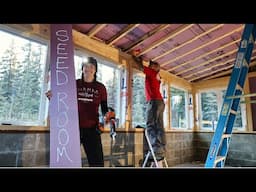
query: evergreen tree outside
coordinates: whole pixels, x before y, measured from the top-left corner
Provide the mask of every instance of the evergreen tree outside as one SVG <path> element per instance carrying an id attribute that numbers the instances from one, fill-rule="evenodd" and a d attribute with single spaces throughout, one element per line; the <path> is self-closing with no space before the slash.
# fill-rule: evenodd
<path id="1" fill-rule="evenodd" d="M 99 74 L 98 74 L 101 79 L 101 82 L 106 86 L 108 97 L 108 106 L 113 108 L 115 110 L 116 116 L 117 117 L 119 116 L 120 96 L 120 70 L 114 67 L 109 66 L 101 64 L 99 68 Z"/>
<path id="2" fill-rule="evenodd" d="M 171 87 L 170 89 L 171 101 L 170 106 L 171 104 L 171 111 L 172 111 L 171 115 L 172 119 L 171 123 L 172 127 L 177 128 L 184 128 L 188 127 L 188 121 L 187 117 L 186 102 L 187 96 L 186 92 L 182 90 L 177 88 Z"/>
<path id="3" fill-rule="evenodd" d="M 234 129 L 241 129 L 243 126 L 242 118 L 241 109 L 241 104 L 239 105 L 238 106 L 236 118 L 234 124 Z M 223 101 L 226 93 L 226 90 L 223 90 L 221 91 L 222 95 L 222 96 Z M 243 98 L 240 99 L 240 100 L 241 101 Z"/>
<path id="4" fill-rule="evenodd" d="M 215 122 L 217 121 L 218 117 L 218 111 L 217 98 L 217 94 L 214 92 L 204 92 L 206 93 L 201 93 L 201 104 L 202 118 L 203 124 L 202 122 L 202 127 L 214 129 Z"/>
<path id="5" fill-rule="evenodd" d="M 217 90 L 215 91 L 202 92 L 201 95 L 201 122 L 202 128 L 206 128 L 210 129 L 215 130 L 215 129 L 217 125 L 220 112 L 226 92 L 226 90 Z M 239 104 L 236 117 L 234 124 L 234 130 L 238 130 L 244 129 L 242 118 L 241 107 Z M 218 102 L 217 98 L 221 98 L 222 99 Z"/>
<path id="6" fill-rule="evenodd" d="M 5 122 L 9 122 L 13 124 L 28 125 L 44 125 L 44 119 L 43 119 L 45 111 L 41 104 L 43 99 L 45 99 L 43 87 L 44 81 L 44 73 L 47 47 L 45 45 L 35 42 L 4 32 L 0 32 L 5 42 L 1 45 L 0 60 L 0 102 L 0 121 Z"/>
<path id="7" fill-rule="evenodd" d="M 132 95 L 132 126 L 134 127 L 138 125 L 140 125 L 144 127 L 146 127 L 146 106 L 145 87 L 145 77 L 137 73 L 135 73 L 134 72 L 133 77 L 132 90 L 133 88 Z"/>

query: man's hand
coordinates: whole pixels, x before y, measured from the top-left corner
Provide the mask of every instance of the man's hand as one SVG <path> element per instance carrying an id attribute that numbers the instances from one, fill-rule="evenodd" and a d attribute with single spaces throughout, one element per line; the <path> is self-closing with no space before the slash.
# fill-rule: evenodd
<path id="1" fill-rule="evenodd" d="M 137 57 L 133 55 L 132 58 L 133 56 L 134 61 L 140 64 L 142 63 L 142 59 L 140 55 L 140 57 Z"/>
<path id="2" fill-rule="evenodd" d="M 99 123 L 96 129 L 98 132 L 100 134 L 104 132 L 104 124 L 100 122 Z"/>
<path id="3" fill-rule="evenodd" d="M 141 52 L 140 49 L 135 49 L 132 51 L 132 55 L 137 57 L 140 53 Z"/>
<path id="4" fill-rule="evenodd" d="M 45 94 L 48 99 L 50 100 L 51 96 L 52 98 L 52 94 L 51 90 L 48 90 Z"/>
<path id="5" fill-rule="evenodd" d="M 140 56 L 138 57 L 139 53 L 140 55 L 140 49 L 135 49 L 137 50 L 133 50 L 132 53 L 133 60 L 134 60 L 139 68 L 139 70 L 143 71 L 144 68 L 142 56 Z"/>
<path id="6" fill-rule="evenodd" d="M 140 55 L 138 58 L 138 56 L 140 53 L 140 49 L 136 49 L 132 51 L 132 56 L 134 60 L 138 63 L 142 63 L 142 58 Z"/>
<path id="7" fill-rule="evenodd" d="M 105 123 L 109 123 L 111 119 L 115 119 L 115 112 L 111 111 L 110 111 L 106 113 L 104 117 L 104 119 Z"/>

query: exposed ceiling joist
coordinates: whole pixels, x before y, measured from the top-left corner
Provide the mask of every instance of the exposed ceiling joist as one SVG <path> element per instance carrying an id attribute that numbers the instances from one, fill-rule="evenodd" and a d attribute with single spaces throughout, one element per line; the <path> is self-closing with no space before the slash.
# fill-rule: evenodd
<path id="1" fill-rule="evenodd" d="M 213 40 L 208 42 L 208 43 L 203 44 L 203 45 L 196 48 L 197 49 L 191 49 L 193 50 L 189 51 L 186 53 L 173 59 L 173 60 L 168 61 L 162 64 L 161 63 L 161 67 L 171 63 L 172 62 L 176 61 L 178 59 L 176 58 L 181 58 L 181 56 L 183 57 L 196 51 L 205 47 L 209 46 L 209 45 L 214 43 L 229 36 L 234 33 L 240 31 L 245 27 L 243 26 L 240 27 L 227 33 L 226 34 L 219 37 Z M 170 71 L 168 72 L 172 71 L 172 69 L 171 67 L 168 71 Z"/>
<path id="2" fill-rule="evenodd" d="M 205 23 L 201 24 L 173 24 L 171 23 L 167 24 L 89 24 L 74 24 L 72 29 L 82 32 L 87 38 L 96 39 L 105 45 L 106 48 L 114 48 L 117 52 L 131 55 L 131 50 L 138 48 L 142 51 L 138 55 L 149 60 L 158 61 L 162 70 L 175 76 L 183 79 L 187 82 L 198 82 L 204 80 L 212 75 L 215 77 L 216 74 L 230 74 L 231 65 L 235 60 L 236 53 L 238 49 L 244 27 L 244 24 L 209 24 Z M 31 31 L 43 30 L 35 24 Z M 250 68 L 251 71 L 255 71 L 256 67 Z M 256 62 L 255 57 L 252 57 L 253 61 L 251 62 Z M 110 45 L 116 45 L 114 47 Z M 135 28 L 139 26 L 136 30 Z"/>
<path id="3" fill-rule="evenodd" d="M 193 66 L 187 69 L 181 71 L 175 74 L 177 75 L 181 75 L 179 74 L 185 73 L 189 71 L 194 70 L 194 69 L 199 67 L 202 66 L 206 65 L 219 59 L 221 59 L 225 57 L 233 54 L 237 52 L 239 50 L 237 49 L 230 51 L 224 54 L 209 60 L 199 64 Z M 184 78 L 190 75 L 186 75 L 182 77 L 184 77 Z"/>
<path id="4" fill-rule="evenodd" d="M 89 31 L 87 35 L 90 37 L 94 36 L 96 34 L 104 28 L 107 24 L 98 24 L 96 25 Z"/>
<path id="5" fill-rule="evenodd" d="M 204 54 L 200 55 L 196 57 L 191 60 L 188 60 L 188 61 L 178 65 L 170 69 L 169 71 L 172 71 L 176 69 L 186 65 L 200 59 L 204 57 L 206 57 L 211 54 L 219 51 L 236 43 L 240 42 L 241 38 L 239 38 L 239 39 L 226 44 L 218 48 L 211 51 L 207 52 Z"/>
<path id="6" fill-rule="evenodd" d="M 137 55 L 140 56 L 148 52 L 159 45 L 167 41 L 172 38 L 173 38 L 179 34 L 185 31 L 194 25 L 195 24 L 185 24 L 173 31 L 168 35 L 163 38 L 160 39 L 153 43 L 152 44 L 152 45 L 142 51 Z"/>
<path id="7" fill-rule="evenodd" d="M 199 73 L 202 73 L 206 71 L 208 71 L 215 67 L 222 66 L 235 61 L 235 58 L 231 58 L 233 59 L 230 59 L 226 61 L 222 62 L 209 66 L 209 68 L 206 68 L 196 72 L 188 76 L 187 75 L 187 79 L 189 79 L 189 81 L 193 81 L 200 78 L 204 75 L 206 74 L 209 75 L 209 73 L 201 74 Z M 197 73 L 197 77 L 190 79 L 188 78 L 194 75 L 196 75 Z M 218 69 L 223 70 L 223 68 L 221 67 Z M 215 70 L 214 73 L 216 72 Z"/>
<path id="8" fill-rule="evenodd" d="M 208 80 L 216 78 L 225 76 L 231 73 L 232 71 L 232 69 L 228 70 L 229 71 L 224 71 L 223 70 L 225 69 L 225 68 L 223 69 L 215 71 L 217 72 L 215 73 L 219 72 L 221 73 L 216 74 L 209 77 L 204 78 L 204 80 Z M 207 76 L 212 74 L 214 73 L 210 73 L 208 74 L 204 75 Z M 227 67 L 226 68 L 227 69 L 232 67 L 234 65 Z M 222 73 L 221 71 L 223 71 Z"/>
<path id="9" fill-rule="evenodd" d="M 216 69 L 218 70 L 211 71 L 207 73 L 202 74 L 201 76 L 197 76 L 196 78 L 189 79 L 190 82 L 201 78 L 207 76 L 212 75 L 210 74 L 218 73 L 217 75 L 212 76 L 209 78 L 205 78 L 204 80 L 210 79 L 213 78 L 220 77 L 224 75 L 228 74 L 232 72 L 232 69 L 229 68 L 231 68 L 235 65 L 233 63 L 232 65 L 226 66 L 227 67 Z M 251 61 L 252 60 L 256 58 L 256 56 L 252 56 L 254 57 L 251 57 Z M 228 71 L 224 71 L 225 70 L 228 70 L 226 69 L 231 69 Z M 218 72 L 220 72 L 223 71 L 223 73 L 219 73 Z M 252 52 L 255 53 L 256 51 L 256 50 L 254 51 Z M 235 61 L 235 59 L 231 59 L 234 61 Z M 228 63 L 228 62 L 225 62 L 225 64 Z M 250 67 L 253 66 L 252 64 Z M 228 61 L 230 62 L 232 61 Z"/>
<path id="10" fill-rule="evenodd" d="M 133 30 L 141 24 L 131 24 L 129 25 L 122 30 L 111 38 L 111 39 L 107 41 L 108 46 L 109 45 L 112 45 L 120 39 L 122 38 L 131 31 Z"/>
<path id="11" fill-rule="evenodd" d="M 165 29 L 169 27 L 171 25 L 167 24 L 163 24 L 159 26 L 149 32 L 145 34 L 130 45 L 129 44 L 128 48 L 124 49 L 124 52 L 128 52 L 132 50 L 135 47 L 143 43 L 144 41 L 145 40 L 157 33 L 160 32 Z"/>
<path id="12" fill-rule="evenodd" d="M 225 24 L 220 24 L 218 25 L 217 25 L 206 31 L 198 35 L 197 35 L 194 37 L 185 42 L 184 42 L 178 46 L 173 48 L 174 49 L 171 49 L 168 51 L 154 58 L 151 59 L 154 61 L 167 55 L 172 52 L 173 52 L 178 49 L 187 45 L 188 44 L 189 44 L 202 37 L 219 28 L 223 26 Z"/>

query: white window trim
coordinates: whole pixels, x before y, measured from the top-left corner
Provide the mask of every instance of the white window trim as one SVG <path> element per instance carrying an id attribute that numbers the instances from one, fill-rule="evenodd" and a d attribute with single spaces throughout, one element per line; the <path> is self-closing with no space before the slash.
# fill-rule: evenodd
<path id="1" fill-rule="evenodd" d="M 41 44 L 45 45 L 47 50 L 45 61 L 44 74 L 41 94 L 41 98 L 39 115 L 41 120 L 45 121 L 45 125 L 30 125 L 32 126 L 20 125 L 13 124 L 10 121 L 10 125 L 0 125 L 0 130 L 4 130 L 23 131 L 38 131 L 45 131 L 49 130 L 48 124 L 47 113 L 48 109 L 46 96 L 44 99 L 44 94 L 48 87 L 47 78 L 48 73 L 47 69 L 49 69 L 50 62 L 49 45 L 49 40 L 41 38 L 35 35 L 27 33 L 23 33 L 22 31 L 0 24 L 0 30 L 1 30 L 12 35 L 14 35 L 25 39 L 31 41 Z M 43 118 L 41 110 L 45 110 L 45 115 Z"/>

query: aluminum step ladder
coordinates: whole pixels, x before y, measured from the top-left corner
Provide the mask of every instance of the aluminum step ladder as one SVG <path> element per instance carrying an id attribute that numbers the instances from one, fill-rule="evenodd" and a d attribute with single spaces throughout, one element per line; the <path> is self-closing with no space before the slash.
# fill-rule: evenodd
<path id="1" fill-rule="evenodd" d="M 143 160 L 142 166 L 143 168 L 148 167 L 158 167 L 156 168 L 164 167 L 168 167 L 167 161 L 165 156 L 163 159 L 159 160 L 157 160 L 151 143 L 149 137 L 147 129 L 141 126 L 137 125 L 136 128 L 142 128 L 144 129 L 144 133 L 148 147 L 149 148 Z M 153 162 L 152 159 L 149 158 L 152 157 L 153 157 Z M 159 164 L 162 163 L 162 166 Z M 147 164 L 150 163 L 150 165 Z"/>
<path id="2" fill-rule="evenodd" d="M 248 71 L 251 57 L 254 46 L 256 29 L 256 25 L 252 24 L 246 24 L 243 32 L 239 48 L 233 69 L 224 99 L 221 111 L 219 117 L 217 126 L 211 142 L 206 161 L 205 166 L 207 168 L 220 167 L 224 167 L 225 162 L 227 155 L 234 123 L 236 116 L 238 107 L 240 103 L 240 99 L 242 96 L 244 85 Z"/>

